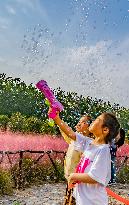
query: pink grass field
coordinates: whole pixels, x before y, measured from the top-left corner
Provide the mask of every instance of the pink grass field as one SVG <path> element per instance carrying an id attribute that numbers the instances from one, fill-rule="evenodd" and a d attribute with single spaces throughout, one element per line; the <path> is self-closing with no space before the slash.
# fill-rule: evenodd
<path id="1" fill-rule="evenodd" d="M 15 133 L 7 132 L 0 132 L 0 151 L 9 151 L 26 150 L 53 150 L 62 151 L 66 151 L 68 146 L 66 142 L 64 141 L 62 137 L 53 136 L 49 135 L 28 134 Z"/>
<path id="2" fill-rule="evenodd" d="M 9 132 L 0 132 L 0 151 L 13 151 L 24 150 L 43 151 L 51 150 L 62 151 L 66 151 L 68 146 L 67 144 L 62 137 L 53 136 L 49 135 L 28 134 L 15 133 Z M 1 167 L 6 169 L 10 168 L 10 164 L 7 155 L 4 155 L 4 158 L 2 159 L 2 154 L 0 154 L 0 162 L 2 160 L 1 164 L 0 165 Z M 9 155 L 9 156 L 13 165 L 18 162 L 19 158 L 19 154 L 18 154 Z M 33 158 L 38 158 L 39 154 L 31 154 L 27 153 L 26 156 Z M 48 159 L 47 155 L 40 160 L 40 161 Z M 62 155 L 58 153 L 58 157 L 62 159 Z M 53 156 L 54 158 L 54 154 L 52 154 Z"/>
<path id="3" fill-rule="evenodd" d="M 64 140 L 63 137 L 51 136 L 52 135 L 28 134 L 14 133 L 7 131 L 9 132 L 4 132 L 0 131 L 0 151 L 11 151 L 26 150 L 41 151 L 46 150 L 67 151 L 68 145 Z M 124 145 L 118 149 L 117 154 L 118 160 L 119 162 L 119 156 L 129 156 L 129 145 L 127 144 Z M 3 158 L 1 165 L 1 167 L 7 168 L 10 167 L 9 162 L 7 155 Z M 10 158 L 12 162 L 12 164 L 15 164 L 19 159 L 19 154 L 14 154 L 16 155 L 10 155 Z M 38 154 L 25 154 L 28 156 L 34 158 L 36 158 L 40 155 Z M 58 155 L 60 159 L 61 158 L 62 160 L 62 155 Z M 1 153 L 0 156 L 0 162 L 2 158 L 2 157 Z M 53 156 L 54 158 L 54 153 Z M 43 160 L 45 159 L 44 157 Z"/>
<path id="4" fill-rule="evenodd" d="M 49 135 L 31 134 L 26 134 L 7 132 L 0 132 L 0 151 L 8 151 L 27 150 L 53 150 L 62 151 L 66 151 L 68 147 L 68 145 L 64 140 L 62 137 L 53 136 Z M 125 155 L 129 156 L 129 145 L 127 144 L 124 145 L 118 149 L 117 154 L 117 156 L 125 156 Z"/>
<path id="5" fill-rule="evenodd" d="M 117 151 L 117 155 L 118 157 L 121 156 L 128 156 L 129 158 L 129 144 L 124 144 L 124 145 L 120 147 Z"/>

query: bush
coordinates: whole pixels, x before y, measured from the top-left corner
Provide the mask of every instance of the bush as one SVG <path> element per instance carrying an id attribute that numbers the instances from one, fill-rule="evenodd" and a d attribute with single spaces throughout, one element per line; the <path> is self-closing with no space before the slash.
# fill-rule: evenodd
<path id="1" fill-rule="evenodd" d="M 15 201 L 15 203 L 14 201 L 12 205 L 21 205 L 21 203 L 17 201 Z"/>
<path id="2" fill-rule="evenodd" d="M 14 132 L 19 131 L 25 133 L 25 132 L 28 133 L 32 132 L 44 134 L 58 134 L 59 132 L 57 126 L 53 125 L 55 126 L 50 126 L 48 120 L 44 121 L 43 121 L 34 116 L 32 116 L 28 118 L 27 118 L 19 112 L 13 114 L 12 115 L 8 123 L 8 128 L 9 126 L 10 130 Z"/>
<path id="3" fill-rule="evenodd" d="M 0 115 L 0 129 L 5 130 L 7 129 L 7 125 L 9 121 L 9 119 L 7 115 Z"/>
<path id="4" fill-rule="evenodd" d="M 128 185 L 129 181 L 129 166 L 128 165 L 124 165 L 124 166 L 119 172 L 117 175 L 117 182 L 122 183 L 127 183 Z"/>
<path id="5" fill-rule="evenodd" d="M 37 119 L 39 118 L 32 116 L 28 118 L 24 121 L 22 128 L 22 131 L 25 132 L 34 132 L 39 133 L 40 132 L 41 124 L 41 120 Z"/>
<path id="6" fill-rule="evenodd" d="M 21 181 L 24 183 L 19 185 L 22 187 L 27 187 L 34 184 L 38 184 L 43 182 L 46 181 L 50 181 L 48 182 L 55 181 L 60 181 L 65 180 L 64 177 L 64 170 L 63 165 L 60 160 L 59 162 L 58 159 L 55 163 L 58 170 L 58 176 L 57 176 L 54 168 L 52 164 L 49 160 L 44 160 L 44 162 L 40 163 L 35 163 L 35 160 L 32 159 L 28 157 L 25 157 L 23 160 L 22 167 L 23 181 Z M 19 184 L 18 179 L 19 181 L 19 168 L 17 164 L 11 169 L 11 171 L 12 175 L 15 182 L 15 183 L 16 188 Z"/>
<path id="7" fill-rule="evenodd" d="M 0 195 L 7 194 L 12 194 L 13 192 L 13 187 L 14 185 L 11 173 L 8 171 L 2 170 L 1 168 L 0 173 Z"/>
<path id="8" fill-rule="evenodd" d="M 24 183 L 24 186 L 28 185 L 29 183 L 30 185 L 31 179 L 32 178 L 28 177 L 28 175 L 31 169 L 32 163 L 33 165 L 33 160 L 30 158 L 23 158 L 22 165 L 22 175 L 23 175 L 22 177 L 23 181 L 21 183 L 23 184 L 19 184 L 19 175 L 20 177 L 19 172 L 19 165 L 17 164 L 14 165 L 11 170 L 12 176 L 14 180 L 15 184 L 16 187 L 20 187 L 18 186 L 22 187 Z"/>
<path id="9" fill-rule="evenodd" d="M 28 86 L 18 78 L 13 79 L 12 77 L 6 77 L 6 74 L 2 73 L 4 74 L 0 74 L 0 113 L 4 115 L 8 115 L 9 117 L 14 113 L 19 112 L 28 117 L 33 116 L 44 121 L 47 119 L 48 106 L 45 103 L 44 97 L 41 92 L 37 89 L 31 84 Z M 79 119 L 81 115 L 90 114 L 92 118 L 96 118 L 100 113 L 105 112 L 114 112 L 117 116 L 119 120 L 121 127 L 125 129 L 125 131 L 129 130 L 129 109 L 122 107 L 118 104 L 114 103 L 112 106 L 109 101 L 105 102 L 100 99 L 89 97 L 78 96 L 78 94 L 74 92 L 65 92 L 60 89 L 62 88 L 58 88 L 54 90 L 55 97 L 64 105 L 64 109 L 60 114 L 63 120 L 67 122 L 70 127 L 74 128 Z M 17 131 L 22 131 L 20 121 L 16 125 L 16 120 L 12 119 L 10 127 L 14 131 L 19 130 Z M 46 128 L 47 133 L 53 133 L 59 129 L 48 128 L 48 125 Z M 37 131 L 37 127 L 30 126 L 31 129 Z M 41 133 L 45 131 L 44 125 L 41 129 Z M 25 130 L 30 128 L 25 126 Z M 37 125 L 37 120 L 36 123 Z"/>
<path id="10" fill-rule="evenodd" d="M 15 132 L 18 131 L 22 131 L 25 123 L 26 118 L 25 120 L 25 116 L 24 116 L 19 112 L 16 113 L 13 113 L 8 124 L 9 127 L 11 131 Z"/>
<path id="11" fill-rule="evenodd" d="M 65 180 L 64 173 L 64 167 L 62 162 L 60 161 L 62 160 L 56 160 L 56 164 L 59 174 L 59 180 L 63 181 L 62 180 L 64 181 Z"/>
<path id="12" fill-rule="evenodd" d="M 52 126 L 49 125 L 49 121 L 47 120 L 45 121 L 43 121 L 43 122 L 40 129 L 40 133 L 45 134 L 56 134 L 54 135 L 58 134 L 59 131 L 58 130 L 56 125 Z"/>
<path id="13" fill-rule="evenodd" d="M 128 143 L 129 141 L 129 129 L 126 136 L 126 139 Z"/>

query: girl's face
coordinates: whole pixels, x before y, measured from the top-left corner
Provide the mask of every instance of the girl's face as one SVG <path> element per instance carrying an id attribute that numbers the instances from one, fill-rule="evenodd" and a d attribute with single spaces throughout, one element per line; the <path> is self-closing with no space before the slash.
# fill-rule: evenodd
<path id="1" fill-rule="evenodd" d="M 81 118 L 75 128 L 76 128 L 76 131 L 83 134 L 87 133 L 88 129 L 87 129 L 89 126 L 90 122 L 87 117 L 88 116 L 85 116 Z"/>
<path id="2" fill-rule="evenodd" d="M 89 131 L 92 133 L 93 133 L 94 136 L 103 138 L 108 134 L 109 130 L 107 127 L 103 127 L 104 117 L 102 113 L 101 115 L 96 118 L 95 121 L 93 121 L 89 127 Z"/>

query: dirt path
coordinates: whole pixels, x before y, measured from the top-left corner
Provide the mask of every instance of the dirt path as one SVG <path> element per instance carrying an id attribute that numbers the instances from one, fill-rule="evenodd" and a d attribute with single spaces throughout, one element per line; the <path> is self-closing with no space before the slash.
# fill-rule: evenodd
<path id="1" fill-rule="evenodd" d="M 13 195 L 14 196 L 4 196 L 0 198 L 0 205 L 62 205 L 64 200 L 65 188 L 65 183 L 58 183 L 54 184 L 46 184 L 38 186 L 34 186 L 30 188 L 20 191 L 16 190 Z M 129 201 L 129 185 L 122 185 L 118 184 L 111 187 L 110 188 L 120 195 L 128 199 Z M 121 205 L 123 204 L 115 201 L 116 200 L 111 199 L 110 200 L 109 205 Z"/>

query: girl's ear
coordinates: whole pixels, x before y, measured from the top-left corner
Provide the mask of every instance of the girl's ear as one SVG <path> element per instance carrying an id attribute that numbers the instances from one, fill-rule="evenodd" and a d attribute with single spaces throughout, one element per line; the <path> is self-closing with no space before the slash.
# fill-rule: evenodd
<path id="1" fill-rule="evenodd" d="M 104 127 L 103 129 L 103 133 L 106 135 L 110 134 L 109 133 L 109 128 L 108 127 Z"/>

